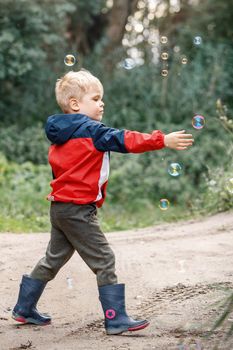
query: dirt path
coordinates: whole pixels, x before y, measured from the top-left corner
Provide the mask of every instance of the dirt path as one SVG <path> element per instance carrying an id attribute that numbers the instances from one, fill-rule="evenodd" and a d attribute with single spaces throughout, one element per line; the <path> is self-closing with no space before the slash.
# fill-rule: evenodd
<path id="1" fill-rule="evenodd" d="M 26 325 L 19 325 L 11 319 L 11 309 L 16 301 L 19 281 L 23 273 L 28 273 L 44 252 L 49 238 L 49 234 L 0 234 L 1 253 L 0 258 L 0 350 L 26 349 L 49 350 L 116 350 L 153 350 L 212 350 L 217 342 L 221 342 L 218 349 L 223 350 L 233 350 L 233 337 L 225 341 L 223 331 L 216 332 L 209 339 L 204 336 L 219 313 L 218 304 L 233 290 L 233 211 L 206 218 L 201 221 L 192 221 L 175 224 L 169 224 L 132 231 L 117 232 L 106 234 L 116 254 L 119 282 L 126 282 L 126 295 L 129 315 L 147 317 L 151 322 L 151 326 L 139 332 L 125 334 L 118 336 L 106 336 L 103 329 L 102 312 L 98 299 L 95 277 L 76 253 L 54 280 L 47 287 L 39 303 L 39 309 L 50 313 L 53 317 L 53 323 L 45 327 Z M 72 289 L 67 284 L 67 277 L 72 278 Z M 228 323 L 232 325 L 233 315 L 230 315 Z"/>

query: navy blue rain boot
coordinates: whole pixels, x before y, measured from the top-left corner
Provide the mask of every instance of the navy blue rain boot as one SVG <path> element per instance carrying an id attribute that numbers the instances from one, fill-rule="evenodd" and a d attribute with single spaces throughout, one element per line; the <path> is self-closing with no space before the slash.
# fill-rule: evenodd
<path id="1" fill-rule="evenodd" d="M 106 333 L 110 335 L 114 335 L 129 331 L 135 331 L 140 330 L 148 326 L 149 322 L 146 320 L 135 320 L 128 316 L 126 312 L 125 305 L 125 284 L 114 284 L 112 285 L 107 285 L 99 287 L 99 299 L 101 302 L 105 317 L 105 325 Z"/>
<path id="2" fill-rule="evenodd" d="M 14 308 L 12 314 L 12 318 L 19 322 L 24 323 L 30 323 L 38 325 L 48 325 L 51 321 L 51 317 L 46 314 L 41 314 L 37 311 L 36 306 L 39 299 L 46 285 L 46 283 L 40 280 L 31 278 L 27 275 L 23 275 L 21 284 L 20 285 L 20 289 L 17 303 Z"/>

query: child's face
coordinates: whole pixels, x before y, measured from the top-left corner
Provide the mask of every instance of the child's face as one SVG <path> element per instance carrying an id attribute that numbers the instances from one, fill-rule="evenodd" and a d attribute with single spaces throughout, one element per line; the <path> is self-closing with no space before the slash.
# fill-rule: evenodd
<path id="1" fill-rule="evenodd" d="M 99 87 L 92 86 L 94 87 L 90 87 L 89 91 L 86 93 L 78 103 L 79 108 L 78 113 L 86 115 L 92 119 L 99 121 L 103 120 L 102 119 L 103 114 L 104 110 L 104 103 L 102 100 L 102 92 L 97 88 Z"/>

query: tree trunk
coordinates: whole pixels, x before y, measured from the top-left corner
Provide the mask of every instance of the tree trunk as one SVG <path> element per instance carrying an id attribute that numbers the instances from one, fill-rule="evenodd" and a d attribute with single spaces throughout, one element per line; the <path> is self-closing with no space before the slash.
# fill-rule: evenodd
<path id="1" fill-rule="evenodd" d="M 113 4 L 113 6 L 109 14 L 108 22 L 108 26 L 106 31 L 107 43 L 105 49 L 105 53 L 111 52 L 115 48 L 121 45 L 122 40 L 125 32 L 125 25 L 127 24 L 128 18 L 128 17 L 134 13 L 137 8 L 138 0 L 115 0 Z"/>
<path id="2" fill-rule="evenodd" d="M 107 13 L 100 13 L 91 17 L 91 23 L 86 23 L 82 20 L 82 16 L 77 12 L 68 19 L 68 26 L 66 35 L 70 42 L 70 47 L 75 50 L 81 55 L 86 56 L 90 54 L 94 49 L 96 44 L 102 41 L 102 51 L 101 55 L 104 59 L 107 70 L 112 70 L 114 64 L 113 59 L 115 50 L 121 46 L 122 41 L 125 31 L 125 25 L 127 24 L 128 18 L 131 15 L 136 11 L 138 2 L 140 0 L 114 0 L 112 8 Z"/>
<path id="3" fill-rule="evenodd" d="M 108 16 L 108 23 L 105 34 L 106 39 L 106 43 L 103 49 L 103 58 L 104 56 L 106 70 L 110 72 L 112 71 L 115 65 L 118 55 L 116 55 L 117 50 L 122 44 L 122 40 L 124 36 L 125 30 L 125 25 L 127 24 L 129 16 L 134 14 L 137 8 L 138 0 L 114 0 L 113 6 Z"/>

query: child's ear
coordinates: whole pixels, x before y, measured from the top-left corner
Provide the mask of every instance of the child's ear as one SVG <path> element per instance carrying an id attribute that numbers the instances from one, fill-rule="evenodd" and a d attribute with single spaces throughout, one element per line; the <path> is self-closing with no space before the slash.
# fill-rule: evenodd
<path id="1" fill-rule="evenodd" d="M 71 98 L 69 101 L 70 106 L 73 111 L 78 112 L 80 108 L 78 102 L 75 98 Z"/>

